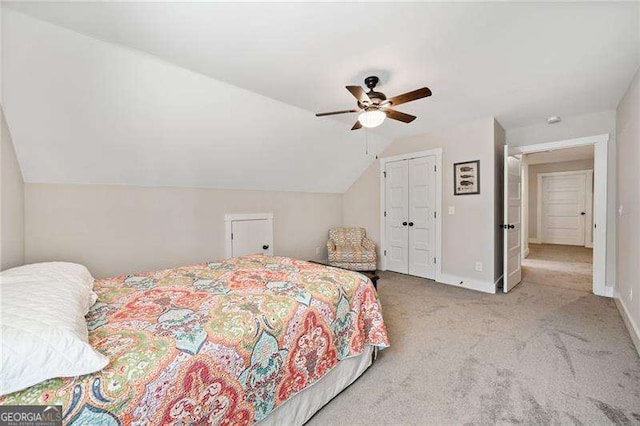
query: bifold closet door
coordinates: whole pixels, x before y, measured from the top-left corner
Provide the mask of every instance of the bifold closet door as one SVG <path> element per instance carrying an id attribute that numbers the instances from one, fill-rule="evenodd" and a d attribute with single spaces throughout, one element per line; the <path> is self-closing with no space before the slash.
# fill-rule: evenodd
<path id="1" fill-rule="evenodd" d="M 409 242 L 409 259 L 408 274 L 431 279 L 435 279 L 435 235 L 436 219 L 435 215 L 436 197 L 436 190 L 435 185 L 436 181 L 435 160 L 434 156 L 409 159 L 409 178 L 408 182 L 409 188 L 409 214 L 408 218 Z"/>
<path id="2" fill-rule="evenodd" d="M 408 186 L 408 160 L 401 160 L 387 163 L 385 168 L 386 174 L 386 224 L 385 224 L 387 247 L 386 266 L 387 270 L 403 273 L 408 273 L 409 268 L 408 217 L 409 204 L 408 197 L 409 193 Z"/>

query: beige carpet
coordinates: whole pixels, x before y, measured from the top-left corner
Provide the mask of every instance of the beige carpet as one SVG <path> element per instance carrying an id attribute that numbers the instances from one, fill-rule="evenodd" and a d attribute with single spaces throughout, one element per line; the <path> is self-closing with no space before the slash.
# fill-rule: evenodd
<path id="1" fill-rule="evenodd" d="M 438 425 L 461 424 L 640 424 L 640 361 L 613 301 L 580 291 L 523 283 L 508 294 L 489 295 L 393 273 L 381 273 L 379 291 L 392 346 L 381 352 L 375 364 L 360 378 L 313 417 L 309 425 L 358 424 L 429 424 Z"/>
<path id="2" fill-rule="evenodd" d="M 529 244 L 530 253 L 528 257 L 522 260 L 523 279 L 530 283 L 555 286 L 591 292 L 593 288 L 592 269 L 593 249 L 577 246 L 546 244 Z"/>

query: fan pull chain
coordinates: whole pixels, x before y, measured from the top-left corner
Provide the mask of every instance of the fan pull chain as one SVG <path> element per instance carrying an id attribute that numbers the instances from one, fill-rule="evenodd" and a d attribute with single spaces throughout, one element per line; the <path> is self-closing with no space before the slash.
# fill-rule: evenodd
<path id="1" fill-rule="evenodd" d="M 369 148 L 368 139 L 368 128 L 365 128 L 365 155 L 368 155 L 369 151 L 368 146 Z"/>

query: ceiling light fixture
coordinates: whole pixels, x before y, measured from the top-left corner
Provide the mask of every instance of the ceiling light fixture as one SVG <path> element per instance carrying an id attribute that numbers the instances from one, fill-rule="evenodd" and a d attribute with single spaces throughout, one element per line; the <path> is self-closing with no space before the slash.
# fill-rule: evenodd
<path id="1" fill-rule="evenodd" d="M 547 123 L 550 124 L 555 124 L 561 122 L 561 117 L 559 116 L 552 116 L 547 118 Z"/>
<path id="2" fill-rule="evenodd" d="M 378 126 L 382 124 L 386 117 L 385 113 L 379 110 L 371 110 L 363 112 L 359 115 L 358 120 L 363 127 L 369 128 L 373 128 Z"/>

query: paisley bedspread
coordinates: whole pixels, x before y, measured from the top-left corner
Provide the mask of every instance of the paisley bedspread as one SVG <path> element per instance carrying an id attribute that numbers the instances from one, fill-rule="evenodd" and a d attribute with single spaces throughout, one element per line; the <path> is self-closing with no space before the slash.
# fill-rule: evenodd
<path id="1" fill-rule="evenodd" d="M 100 298 L 87 315 L 91 345 L 110 358 L 110 364 L 100 372 L 80 377 L 49 380 L 33 387 L 0 398 L 0 404 L 62 404 L 65 424 L 136 425 L 182 424 L 248 424 L 262 419 L 293 395 L 320 379 L 341 360 L 362 353 L 365 343 L 383 348 L 389 344 L 378 298 L 370 281 L 361 274 L 287 258 L 253 255 L 219 262 L 205 263 L 137 275 L 119 276 L 96 281 L 95 290 Z"/>

